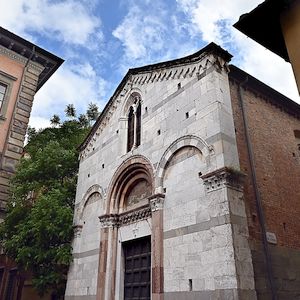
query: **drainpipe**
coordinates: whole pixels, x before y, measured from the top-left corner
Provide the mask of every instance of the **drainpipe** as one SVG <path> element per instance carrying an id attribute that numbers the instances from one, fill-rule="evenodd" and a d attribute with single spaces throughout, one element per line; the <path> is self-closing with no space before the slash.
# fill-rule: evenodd
<path id="1" fill-rule="evenodd" d="M 242 114 L 243 124 L 245 132 L 246 143 L 248 152 L 248 156 L 250 164 L 252 181 L 254 189 L 256 205 L 257 210 L 258 214 L 258 217 L 262 232 L 262 237 L 264 253 L 266 261 L 267 269 L 267 273 L 271 291 L 272 296 L 272 300 L 277 300 L 276 288 L 272 266 L 271 254 L 270 251 L 266 236 L 266 229 L 264 213 L 263 211 L 262 202 L 257 182 L 257 178 L 255 166 L 254 161 L 254 156 L 251 142 L 248 127 L 248 121 L 247 116 L 245 112 L 243 97 L 243 92 L 242 88 L 248 81 L 248 76 L 246 76 L 245 80 L 238 85 L 238 96 Z"/>

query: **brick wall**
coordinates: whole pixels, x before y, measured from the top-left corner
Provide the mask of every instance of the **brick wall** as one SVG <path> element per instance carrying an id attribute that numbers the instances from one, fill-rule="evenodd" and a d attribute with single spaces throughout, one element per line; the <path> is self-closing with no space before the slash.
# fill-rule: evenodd
<path id="1" fill-rule="evenodd" d="M 257 182 L 261 198 L 265 218 L 266 230 L 275 234 L 277 239 L 277 245 L 269 244 L 276 286 L 279 299 L 291 299 L 300 292 L 300 251 L 300 241 L 299 237 L 300 227 L 300 155 L 293 130 L 300 130 L 300 121 L 297 117 L 297 110 L 290 111 L 290 102 L 282 97 L 286 104 L 277 102 L 276 97 L 271 98 L 268 90 L 263 94 L 260 89 L 256 90 L 252 82 L 251 86 L 243 90 L 243 100 L 248 122 L 249 133 L 254 155 L 255 166 L 257 177 Z M 269 293 L 264 256 L 261 243 L 261 231 L 259 223 L 251 174 L 241 110 L 238 95 L 238 82 L 231 78 L 230 87 L 238 150 L 241 170 L 247 174 L 244 192 L 250 239 L 255 276 L 256 288 L 259 299 L 269 299 Z"/>

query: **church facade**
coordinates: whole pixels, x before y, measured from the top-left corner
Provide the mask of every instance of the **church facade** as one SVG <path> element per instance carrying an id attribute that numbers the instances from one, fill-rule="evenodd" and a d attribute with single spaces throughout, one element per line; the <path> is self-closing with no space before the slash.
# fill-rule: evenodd
<path id="1" fill-rule="evenodd" d="M 249 148 L 252 133 L 256 138 L 255 126 L 261 126 L 247 116 L 248 100 L 260 103 L 263 93 L 283 105 L 284 97 L 237 68 L 228 64 L 231 58 L 231 54 L 212 43 L 199 51 L 187 57 L 134 69 L 130 69 L 107 104 L 85 141 L 81 146 L 79 174 L 75 204 L 73 254 L 74 259 L 69 271 L 65 299 L 231 299 L 262 299 L 271 295 L 276 271 L 269 274 L 269 256 L 276 252 L 277 263 L 290 248 L 296 249 L 299 245 L 289 246 L 268 222 L 269 211 L 258 208 L 256 204 L 263 202 L 255 193 L 256 177 L 254 159 L 249 153 L 255 152 L 259 143 Z M 292 131 L 294 153 L 297 149 L 296 128 L 300 123 L 296 116 L 288 115 L 287 119 L 293 119 Z M 250 124 L 252 130 L 249 134 L 245 128 Z M 282 253 L 276 247 L 280 245 L 285 247 Z M 293 263 L 300 264 L 295 253 Z M 299 158 L 300 153 L 296 153 L 292 162 Z M 300 112 L 299 106 L 289 100 L 296 108 Z M 295 187 L 294 194 L 299 196 L 299 191 Z M 293 273 L 296 282 L 300 277 Z M 295 218 L 299 209 L 294 208 Z"/>

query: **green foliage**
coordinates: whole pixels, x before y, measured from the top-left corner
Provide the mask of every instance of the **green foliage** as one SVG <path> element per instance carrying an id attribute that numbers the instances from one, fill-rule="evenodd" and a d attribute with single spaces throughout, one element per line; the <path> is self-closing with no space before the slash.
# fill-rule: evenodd
<path id="1" fill-rule="evenodd" d="M 75 118 L 76 116 L 76 110 L 73 104 L 68 104 L 65 110 L 66 116 L 70 118 Z"/>
<path id="2" fill-rule="evenodd" d="M 0 226 L 0 239 L 6 254 L 15 260 L 20 267 L 32 272 L 34 286 L 41 295 L 50 290 L 54 290 L 59 295 L 63 295 L 65 287 L 67 271 L 71 258 L 72 220 L 78 168 L 78 152 L 77 147 L 83 140 L 89 129 L 76 120 L 64 121 L 58 128 L 47 128 L 39 132 L 32 131 L 28 145 L 24 148 L 27 155 L 22 158 L 16 173 L 11 182 L 11 194 L 5 221 Z"/>
<path id="3" fill-rule="evenodd" d="M 51 125 L 55 126 L 54 127 L 59 125 L 60 123 L 60 117 L 58 115 L 54 114 L 50 120 Z"/>
<path id="4" fill-rule="evenodd" d="M 98 117 L 100 114 L 99 109 L 98 111 L 98 106 L 95 104 L 91 102 L 90 104 L 89 102 L 88 108 L 86 114 L 89 122 L 96 121 Z"/>

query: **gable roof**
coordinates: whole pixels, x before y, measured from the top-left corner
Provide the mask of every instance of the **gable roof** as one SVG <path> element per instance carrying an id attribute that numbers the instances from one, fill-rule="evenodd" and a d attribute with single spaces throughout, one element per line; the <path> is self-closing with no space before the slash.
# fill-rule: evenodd
<path id="1" fill-rule="evenodd" d="M 81 152 L 85 148 L 95 133 L 98 127 L 104 118 L 112 104 L 114 99 L 115 99 L 124 87 L 126 83 L 130 76 L 151 71 L 159 70 L 163 68 L 174 67 L 197 61 L 204 56 L 208 54 L 214 54 L 222 58 L 226 61 L 230 61 L 232 55 L 228 52 L 219 46 L 214 43 L 211 43 L 206 46 L 198 51 L 190 55 L 180 58 L 158 63 L 130 69 L 128 71 L 116 89 L 113 95 L 111 96 L 103 110 L 87 136 L 83 142 L 78 148 Z"/>

